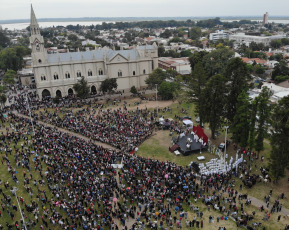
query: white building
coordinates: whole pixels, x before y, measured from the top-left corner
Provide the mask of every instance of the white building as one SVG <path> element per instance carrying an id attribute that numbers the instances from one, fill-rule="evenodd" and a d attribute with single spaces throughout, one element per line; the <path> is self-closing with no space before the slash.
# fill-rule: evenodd
<path id="1" fill-rule="evenodd" d="M 229 33 L 223 31 L 223 30 L 219 30 L 215 33 L 210 33 L 210 37 L 209 38 L 210 40 L 215 42 L 216 41 L 221 39 L 225 39 L 224 40 L 229 38 Z"/>
<path id="2" fill-rule="evenodd" d="M 179 58 L 164 57 L 160 57 L 159 60 L 159 67 L 166 70 L 168 69 L 172 69 L 177 71 L 180 74 L 190 74 L 191 72 L 191 68 L 189 60 L 187 57 Z"/>
<path id="3" fill-rule="evenodd" d="M 82 46 L 91 45 L 95 46 L 98 45 L 96 42 L 88 39 L 84 41 L 82 41 Z"/>
<path id="4" fill-rule="evenodd" d="M 127 91 L 133 86 L 140 88 L 146 86 L 145 80 L 152 71 L 158 67 L 158 48 L 156 44 L 145 46 L 138 46 L 131 50 L 112 50 L 106 47 L 84 52 L 58 53 L 48 54 L 44 46 L 44 40 L 40 33 L 40 29 L 32 7 L 31 5 L 31 21 L 30 25 L 31 33 L 30 42 L 32 50 L 32 64 L 37 91 L 40 98 L 47 96 L 55 97 L 58 96 L 62 97 L 74 93 L 73 86 L 83 75 L 92 92 L 97 92 L 102 81 L 109 78 L 117 78 L 118 90 Z"/>
<path id="5" fill-rule="evenodd" d="M 284 35 L 265 36 L 257 36 L 245 35 L 245 33 L 238 33 L 229 36 L 229 40 L 233 40 L 237 43 L 242 44 L 246 44 L 248 47 L 251 42 L 262 43 L 266 46 L 269 46 L 271 41 L 274 40 L 285 38 L 287 37 Z"/>

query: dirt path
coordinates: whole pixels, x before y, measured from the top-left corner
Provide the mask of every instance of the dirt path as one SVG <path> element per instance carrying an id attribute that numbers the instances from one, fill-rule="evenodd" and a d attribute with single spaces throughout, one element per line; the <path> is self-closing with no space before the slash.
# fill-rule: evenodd
<path id="1" fill-rule="evenodd" d="M 254 197 L 250 196 L 248 196 L 248 199 L 251 199 L 251 204 L 258 208 L 259 208 L 263 205 L 264 208 L 266 208 L 266 203 Z M 289 210 L 283 207 L 282 206 L 281 212 L 278 213 L 282 214 L 286 216 L 289 216 Z M 270 202 L 270 204 L 269 208 L 270 210 L 272 206 Z M 282 204 L 282 199 L 281 202 Z"/>
<path id="2" fill-rule="evenodd" d="M 108 144 L 100 142 L 100 141 L 91 140 L 91 139 L 80 134 L 72 132 L 62 128 L 57 127 L 57 126 L 46 123 L 41 121 L 37 121 L 37 123 L 50 127 L 54 128 L 62 132 L 67 133 L 72 135 L 83 139 L 89 142 L 91 141 L 92 142 L 97 145 L 102 146 L 105 148 L 110 149 L 117 150 L 116 148 Z M 19 116 L 25 118 L 29 119 L 31 118 L 25 115 L 14 112 Z M 34 121 L 35 123 L 35 120 Z"/>

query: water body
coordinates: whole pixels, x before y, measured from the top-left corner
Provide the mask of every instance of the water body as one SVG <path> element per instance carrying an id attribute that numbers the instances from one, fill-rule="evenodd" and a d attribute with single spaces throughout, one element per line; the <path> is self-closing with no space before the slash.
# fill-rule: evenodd
<path id="1" fill-rule="evenodd" d="M 89 26 L 93 24 L 94 25 L 98 25 L 103 23 L 103 21 L 74 21 L 68 22 L 70 21 L 66 21 L 64 22 L 39 22 L 40 29 L 41 28 L 46 28 L 55 26 L 65 26 L 65 27 L 69 25 L 76 25 L 78 24 L 84 26 Z M 28 22 L 26 23 L 21 23 L 3 24 L 1 25 L 3 29 L 14 30 L 21 30 L 26 28 L 31 24 Z M 105 23 L 115 23 L 110 21 Z"/>
<path id="2" fill-rule="evenodd" d="M 277 24 L 289 24 L 289 20 L 284 19 L 286 20 L 278 19 L 274 19 L 272 20 L 268 20 L 269 23 L 273 23 L 273 22 Z M 240 21 L 240 19 L 232 20 L 223 20 L 221 19 L 222 22 L 227 22 Z M 261 19 L 257 20 L 255 19 L 250 20 L 253 21 L 262 22 L 262 21 Z M 243 18 L 242 20 L 244 20 Z"/>
<path id="3" fill-rule="evenodd" d="M 104 21 L 62 21 L 64 22 L 58 21 L 60 22 L 39 22 L 39 26 L 42 28 L 52 27 L 55 26 L 55 27 L 58 26 L 77 25 L 78 24 L 83 26 L 96 25 L 102 24 Z M 4 29 L 6 28 L 9 30 L 21 30 L 26 28 L 31 24 L 28 22 L 26 23 L 18 23 L 6 24 L 2 24 L 2 28 Z M 273 23 L 282 24 L 289 24 L 289 20 L 275 19 L 273 20 L 269 20 L 268 19 L 269 23 L 275 22 Z M 223 19 L 225 20 L 220 20 L 224 22 L 240 21 L 239 19 L 233 20 L 229 20 Z M 107 23 L 114 23 L 116 22 L 109 21 L 105 21 Z M 257 21 L 262 22 L 262 20 L 255 20 L 255 19 L 251 21 Z"/>

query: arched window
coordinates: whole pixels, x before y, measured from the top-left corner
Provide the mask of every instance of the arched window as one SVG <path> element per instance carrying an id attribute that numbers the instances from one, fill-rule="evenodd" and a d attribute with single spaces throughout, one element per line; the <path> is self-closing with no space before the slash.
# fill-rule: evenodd
<path id="1" fill-rule="evenodd" d="M 81 72 L 79 71 L 77 71 L 77 77 L 81 77 Z"/>
<path id="2" fill-rule="evenodd" d="M 46 79 L 45 75 L 42 75 L 41 77 L 41 81 L 46 81 Z"/>
<path id="3" fill-rule="evenodd" d="M 57 90 L 56 93 L 56 97 L 61 98 L 62 98 L 62 92 L 59 90 Z"/>
<path id="4" fill-rule="evenodd" d="M 47 97 L 51 97 L 51 94 L 49 90 L 45 89 L 42 91 L 42 98 L 45 99 Z"/>
<path id="5" fill-rule="evenodd" d="M 122 71 L 120 69 L 118 72 L 118 77 L 122 77 Z"/>
<path id="6" fill-rule="evenodd" d="M 92 76 L 92 71 L 90 69 L 88 72 L 88 76 Z"/>
<path id="7" fill-rule="evenodd" d="M 91 88 L 91 94 L 93 95 L 97 94 L 97 91 L 95 86 L 93 85 Z"/>
<path id="8" fill-rule="evenodd" d="M 103 75 L 103 70 L 101 69 L 99 69 L 99 75 Z"/>
<path id="9" fill-rule="evenodd" d="M 146 70 L 144 68 L 143 73 L 144 74 L 146 74 Z"/>
<path id="10" fill-rule="evenodd" d="M 133 76 L 137 75 L 136 74 L 135 70 L 134 72 L 133 70 Z"/>
<path id="11" fill-rule="evenodd" d="M 70 78 L 70 75 L 67 71 L 65 74 L 65 78 L 68 79 Z"/>
<path id="12" fill-rule="evenodd" d="M 69 88 L 68 91 L 68 95 L 73 95 L 74 94 L 73 89 Z"/>
<path id="13" fill-rule="evenodd" d="M 40 59 L 37 61 L 40 63 L 42 63 L 42 60 Z"/>
<path id="14" fill-rule="evenodd" d="M 58 80 L 59 78 L 57 73 L 55 73 L 54 76 L 54 80 Z"/>

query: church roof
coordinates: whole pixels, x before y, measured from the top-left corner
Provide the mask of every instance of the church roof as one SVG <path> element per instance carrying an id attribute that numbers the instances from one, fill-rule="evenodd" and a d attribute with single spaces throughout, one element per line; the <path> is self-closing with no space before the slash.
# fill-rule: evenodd
<path id="1" fill-rule="evenodd" d="M 104 49 L 95 50 L 80 52 L 58 53 L 54 54 L 48 54 L 48 63 L 68 62 L 73 61 L 71 62 L 80 61 L 88 61 L 99 60 L 103 60 L 107 57 L 108 60 L 112 60 L 115 56 L 119 54 L 125 58 L 131 60 L 137 60 L 141 57 L 137 49 L 127 50 L 114 50 L 103 48 Z M 154 47 L 152 46 L 139 46 L 138 49 L 141 50 L 147 49 L 148 50 L 154 49 Z"/>

